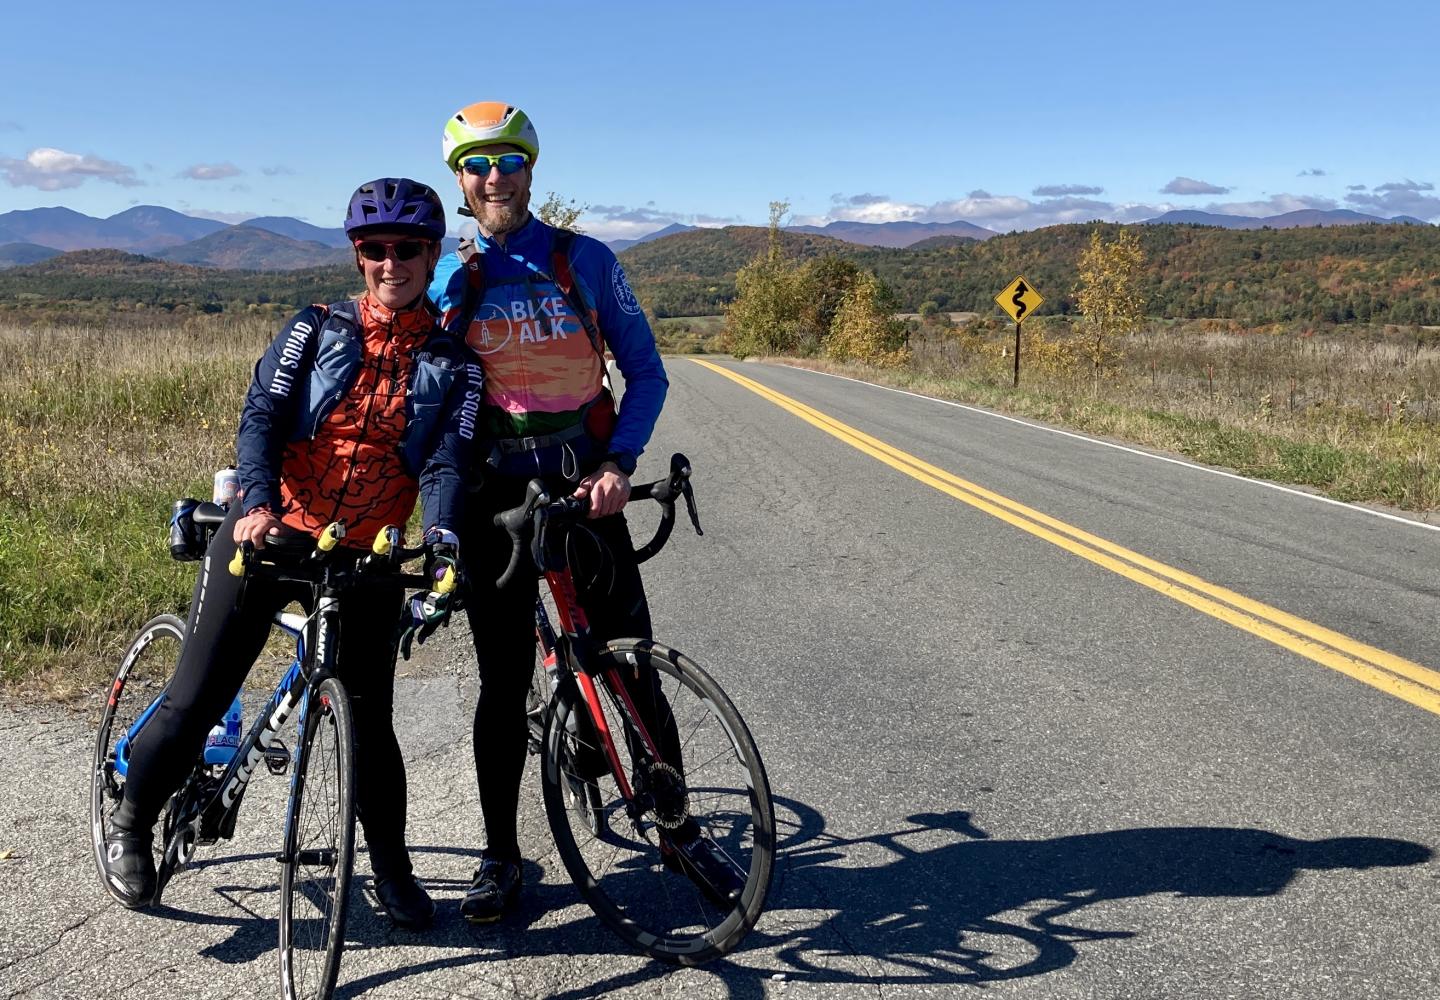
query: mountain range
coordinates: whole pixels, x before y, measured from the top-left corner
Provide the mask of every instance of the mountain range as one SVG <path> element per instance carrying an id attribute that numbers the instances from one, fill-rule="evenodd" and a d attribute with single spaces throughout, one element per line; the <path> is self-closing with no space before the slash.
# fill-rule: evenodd
<path id="1" fill-rule="evenodd" d="M 66 251 L 107 248 L 145 254 L 157 258 L 218 269 L 290 270 L 344 263 L 349 242 L 342 228 L 322 228 L 291 217 L 257 217 L 236 225 L 186 215 L 164 207 L 141 205 L 100 220 L 63 207 L 18 210 L 0 214 L 0 268 L 33 263 Z M 878 223 L 838 221 L 822 226 L 792 226 L 789 231 L 826 237 L 861 246 L 903 248 L 959 240 L 985 241 L 999 234 L 964 221 L 925 223 L 905 221 Z M 1197 211 L 1171 211 L 1145 224 L 1193 224 L 1233 229 L 1285 228 L 1383 223 L 1427 224 L 1407 215 L 1390 220 L 1348 210 L 1304 210 L 1266 217 L 1233 216 Z M 615 252 L 690 232 L 697 227 L 673 223 L 636 239 L 619 239 L 608 244 Z M 457 241 L 448 239 L 445 247 L 452 250 Z"/>
<path id="2" fill-rule="evenodd" d="M 1344 209 L 1328 210 L 1307 209 L 1266 217 L 1256 217 L 1210 213 L 1191 210 L 1172 211 L 1146 221 L 1142 224 L 1196 224 L 1232 229 L 1283 229 L 1300 227 L 1372 224 L 1396 224 L 1429 225 L 1425 221 L 1411 216 L 1398 216 L 1388 219 Z"/>

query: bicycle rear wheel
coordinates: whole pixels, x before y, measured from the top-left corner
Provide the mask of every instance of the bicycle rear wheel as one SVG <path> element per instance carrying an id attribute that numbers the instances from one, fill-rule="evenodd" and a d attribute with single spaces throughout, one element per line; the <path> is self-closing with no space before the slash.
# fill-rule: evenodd
<path id="1" fill-rule="evenodd" d="M 641 789 L 633 802 L 625 802 L 613 773 L 591 780 L 591 772 L 577 771 L 566 721 L 572 709 L 570 699 L 557 698 L 546 729 L 543 787 L 547 815 L 561 860 L 585 900 L 602 920 L 632 946 L 653 957 L 678 964 L 695 965 L 732 951 L 759 918 L 770 883 L 774 860 L 774 816 L 768 780 L 751 735 L 729 698 L 703 670 L 682 654 L 655 643 L 624 641 L 607 645 L 598 658 L 625 673 L 655 671 L 670 710 L 661 720 L 672 722 L 679 736 L 684 773 L 667 762 L 640 774 L 627 749 L 637 738 L 613 692 L 597 684 L 604 714 L 632 788 Z M 706 850 L 733 867 L 741 886 L 731 899 L 719 904 L 677 862 L 671 844 L 686 831 L 696 831 Z M 576 808 L 575 787 L 594 788 L 602 820 L 595 832 L 587 821 L 590 808 Z M 596 748 L 581 747 L 584 756 Z"/>
<path id="2" fill-rule="evenodd" d="M 142 627 L 125 651 L 109 688 L 98 731 L 93 755 L 90 821 L 94 857 L 102 884 L 117 899 L 123 901 L 106 879 L 103 862 L 105 849 L 104 838 L 112 817 L 122 800 L 128 762 L 128 740 L 140 719 L 161 694 L 178 661 L 186 624 L 177 616 L 166 614 L 152 619 Z M 163 839 L 156 837 L 153 850 L 158 870 L 162 865 Z M 155 895 L 156 900 L 163 885 L 161 881 Z"/>
<path id="3" fill-rule="evenodd" d="M 354 860 L 354 801 L 353 724 L 348 697 L 338 679 L 326 678 L 308 700 L 293 771 L 282 858 L 280 933 L 281 981 L 285 1000 L 324 1000 L 333 994 L 344 944 L 346 912 Z"/>

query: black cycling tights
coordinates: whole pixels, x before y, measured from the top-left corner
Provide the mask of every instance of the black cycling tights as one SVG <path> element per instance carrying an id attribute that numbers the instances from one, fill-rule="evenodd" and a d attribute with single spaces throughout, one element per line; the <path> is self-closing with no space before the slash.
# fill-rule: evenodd
<path id="1" fill-rule="evenodd" d="M 512 554 L 509 536 L 490 521 L 493 513 L 516 505 L 523 499 L 525 482 L 486 484 L 471 508 L 473 514 L 461 546 L 471 590 L 467 610 L 478 663 L 480 688 L 473 724 L 474 757 L 489 855 L 518 863 L 521 857 L 517 834 L 517 811 L 528 741 L 525 701 L 535 662 L 534 608 L 539 580 L 533 571 L 519 570 L 503 591 L 493 586 Z M 619 637 L 652 638 L 651 619 L 623 513 L 582 523 L 606 544 L 611 556 L 597 568 L 593 540 L 575 538 L 579 562 L 574 572 L 580 599 L 593 633 L 600 642 Z M 647 683 L 636 682 L 630 672 L 622 672 L 642 719 L 668 760 L 679 761 L 679 740 L 656 674 L 646 674 Z"/>
<path id="2" fill-rule="evenodd" d="M 180 660 L 160 706 L 133 743 L 124 803 L 115 820 L 131 830 L 153 827 L 168 798 L 176 791 L 202 750 L 206 736 L 231 703 L 267 639 L 273 614 L 293 601 L 308 607 L 311 597 L 309 586 L 252 578 L 246 583 L 243 604 L 235 607 L 241 581 L 228 572 L 227 564 L 234 553 L 233 528 L 240 507 L 237 503 L 219 529 L 199 570 Z M 404 764 L 392 724 L 396 629 L 402 604 L 401 587 L 371 586 L 342 597 L 338 672 L 350 698 L 354 717 L 357 806 L 377 879 L 410 873 L 405 843 L 406 787 Z"/>

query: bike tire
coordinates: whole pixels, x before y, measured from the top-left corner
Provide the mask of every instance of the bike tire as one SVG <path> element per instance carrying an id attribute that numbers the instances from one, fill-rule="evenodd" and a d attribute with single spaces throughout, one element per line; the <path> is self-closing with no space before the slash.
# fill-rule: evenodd
<path id="1" fill-rule="evenodd" d="M 773 873 L 775 820 L 769 784 L 760 755 L 742 717 L 717 683 L 689 658 L 660 644 L 623 639 L 604 648 L 598 658 L 624 671 L 656 670 L 680 739 L 685 772 L 681 786 L 686 815 L 695 820 L 702 835 L 744 874 L 743 887 L 729 905 L 715 905 L 686 875 L 667 869 L 661 851 L 662 819 L 657 808 L 632 816 L 612 772 L 588 783 L 598 792 L 600 829 L 593 832 L 566 794 L 582 776 L 573 774 L 565 722 L 572 709 L 569 699 L 556 698 L 547 723 L 542 784 L 547 815 L 561 861 L 584 899 L 600 919 L 632 947 L 652 957 L 678 965 L 698 965 L 732 951 L 760 918 Z M 634 785 L 635 765 L 626 747 L 636 736 L 614 695 L 601 683 L 596 686 L 620 759 Z M 677 814 L 671 809 L 663 824 L 675 828 Z"/>
<path id="2" fill-rule="evenodd" d="M 282 857 L 280 930 L 279 934 L 282 992 L 286 1000 L 327 1000 L 332 996 L 344 947 L 346 916 L 354 863 L 355 810 L 354 797 L 353 719 L 347 694 L 337 678 L 325 678 L 308 700 L 294 762 Z"/>
<path id="3" fill-rule="evenodd" d="M 163 613 L 143 625 L 122 656 L 108 691 L 97 734 L 92 760 L 90 825 L 94 858 L 101 882 L 112 897 L 123 903 L 123 899 L 109 883 L 104 872 L 105 831 L 123 796 L 125 778 L 117 768 L 116 754 L 118 741 L 127 734 L 148 707 L 161 695 L 178 662 L 185 631 L 185 622 L 174 615 Z M 152 903 L 158 901 L 168 874 L 163 865 L 164 840 L 156 837 L 153 848 L 159 876 Z"/>

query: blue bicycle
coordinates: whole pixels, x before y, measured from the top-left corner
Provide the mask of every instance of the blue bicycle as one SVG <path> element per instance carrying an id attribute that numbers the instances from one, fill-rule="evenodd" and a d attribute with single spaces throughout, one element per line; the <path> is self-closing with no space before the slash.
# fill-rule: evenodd
<path id="1" fill-rule="evenodd" d="M 343 947 L 347 904 L 354 860 L 355 787 L 353 725 L 349 700 L 335 673 L 340 604 L 346 591 L 380 578 L 408 586 L 432 586 L 426 576 L 398 572 L 401 564 L 424 553 L 424 548 L 402 549 L 396 528 L 383 531 L 371 554 L 357 559 L 333 559 L 344 527 L 332 524 L 317 542 L 306 538 L 302 548 L 270 544 L 259 554 L 246 543 L 228 569 L 237 575 L 254 574 L 312 585 L 312 614 L 278 613 L 274 623 L 296 643 L 295 659 L 227 764 L 202 755 L 166 807 L 156 843 L 157 902 L 171 877 L 190 863 L 197 847 L 233 837 L 239 807 L 250 779 L 262 763 L 274 775 L 290 772 L 290 789 L 281 854 L 280 972 L 285 1000 L 325 1000 L 333 994 Z M 131 743 L 155 711 L 164 693 L 151 693 L 173 674 L 184 639 L 185 622 L 167 613 L 147 622 L 127 648 L 111 685 L 96 742 L 92 773 L 91 829 L 97 867 L 108 890 L 102 861 L 105 831 L 123 796 Z M 225 515 L 225 508 L 201 502 L 190 511 L 201 537 L 200 552 Z M 293 753 L 279 735 L 298 708 Z M 453 588 L 453 577 L 432 585 L 443 591 Z"/>

